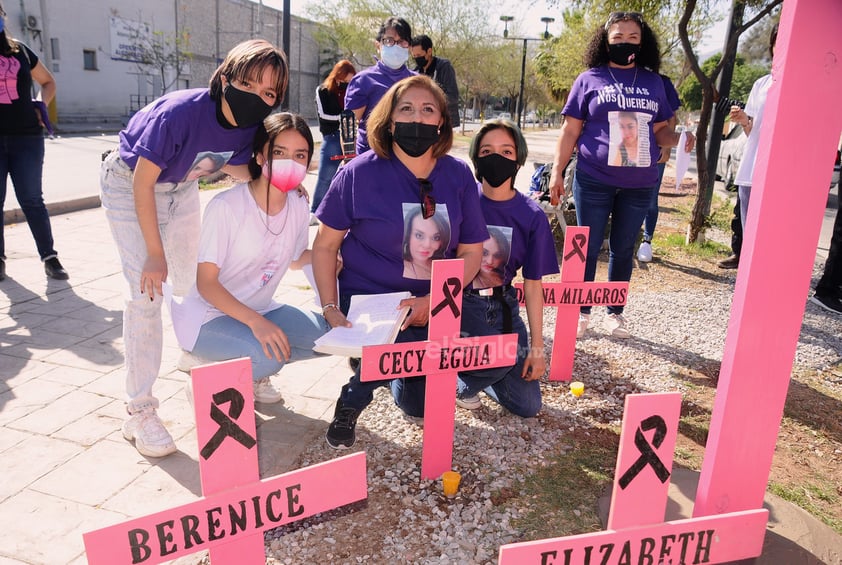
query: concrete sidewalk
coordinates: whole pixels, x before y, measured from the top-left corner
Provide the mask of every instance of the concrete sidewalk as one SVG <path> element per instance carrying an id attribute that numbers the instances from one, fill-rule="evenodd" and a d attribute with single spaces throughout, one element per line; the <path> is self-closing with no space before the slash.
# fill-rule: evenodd
<path id="1" fill-rule="evenodd" d="M 160 415 L 176 440 L 179 452 L 161 460 L 143 458 L 119 433 L 125 415 L 122 327 L 124 281 L 110 231 L 101 207 L 53 217 L 53 228 L 61 259 L 70 274 L 70 281 L 47 280 L 26 223 L 6 226 L 7 280 L 0 282 L 0 467 L 3 479 L 0 489 L 0 529 L 4 534 L 0 550 L 0 564 L 84 564 L 83 533 L 200 498 L 197 445 L 193 417 L 183 389 L 187 376 L 174 368 L 180 352 L 165 314 L 163 369 L 154 391 L 161 401 Z M 350 375 L 345 358 L 326 357 L 292 364 L 273 379 L 285 396 L 284 405 L 257 405 L 260 472 L 265 477 L 291 470 L 299 454 L 313 441 L 321 441 L 340 388 Z M 787 523 L 769 524 L 776 534 L 801 544 L 806 537 L 823 547 L 839 547 L 841 538 L 804 512 L 793 512 Z M 302 273 L 288 273 L 279 292 L 280 301 L 305 307 L 312 305 L 312 291 Z M 537 141 L 531 158 L 541 160 L 547 152 Z M 204 191 L 200 197 L 205 204 L 216 192 Z M 310 174 L 305 182 L 312 192 L 315 175 Z M 552 146 L 552 135 L 546 135 L 546 147 Z M 196 556 L 180 562 L 196 563 Z"/>

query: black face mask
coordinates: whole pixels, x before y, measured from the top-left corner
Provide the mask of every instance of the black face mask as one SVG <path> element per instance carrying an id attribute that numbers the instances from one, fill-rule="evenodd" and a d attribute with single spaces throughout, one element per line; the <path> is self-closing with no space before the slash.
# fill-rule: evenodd
<path id="1" fill-rule="evenodd" d="M 261 97 L 255 94 L 238 89 L 229 83 L 223 90 L 223 95 L 230 108 L 237 127 L 242 128 L 247 128 L 262 122 L 271 112 L 273 107 L 265 103 Z"/>
<path id="2" fill-rule="evenodd" d="M 634 63 L 641 50 L 641 45 L 628 43 L 620 43 L 616 44 L 608 44 L 608 57 L 610 61 L 618 65 L 625 66 Z"/>
<path id="3" fill-rule="evenodd" d="M 427 61 L 425 56 L 421 56 L 419 57 L 415 57 L 414 60 L 419 71 L 425 69 L 423 68 L 427 65 Z"/>
<path id="4" fill-rule="evenodd" d="M 477 159 L 476 166 L 476 170 L 477 174 L 481 180 L 485 180 L 491 186 L 496 188 L 504 184 L 507 180 L 512 179 L 516 174 L 518 170 L 518 163 L 497 153 L 491 153 Z"/>
<path id="5" fill-rule="evenodd" d="M 419 157 L 439 141 L 439 126 L 417 122 L 396 122 L 393 135 L 394 140 L 401 149 L 411 157 Z"/>

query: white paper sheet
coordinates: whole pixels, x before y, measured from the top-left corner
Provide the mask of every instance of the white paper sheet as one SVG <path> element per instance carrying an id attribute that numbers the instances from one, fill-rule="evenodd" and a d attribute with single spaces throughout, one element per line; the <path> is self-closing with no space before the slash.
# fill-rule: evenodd
<path id="1" fill-rule="evenodd" d="M 684 150 L 686 142 L 686 132 L 682 130 L 676 151 L 676 162 L 675 166 L 676 170 L 676 190 L 680 187 L 682 181 L 688 169 L 690 162 L 690 153 Z"/>

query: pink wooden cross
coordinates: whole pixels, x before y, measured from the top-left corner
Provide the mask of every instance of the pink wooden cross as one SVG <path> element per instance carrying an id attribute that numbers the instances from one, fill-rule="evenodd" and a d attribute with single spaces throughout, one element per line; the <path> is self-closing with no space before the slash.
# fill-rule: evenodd
<path id="1" fill-rule="evenodd" d="M 557 314 L 549 377 L 550 381 L 569 381 L 572 377 L 578 319 L 581 306 L 594 306 L 625 305 L 628 291 L 628 282 L 583 282 L 585 268 L 589 227 L 569 226 L 565 231 L 565 240 L 561 268 L 561 283 L 543 283 L 544 307 L 557 307 Z M 519 303 L 525 306 L 525 297 L 522 283 L 516 283 Z"/>
<path id="2" fill-rule="evenodd" d="M 194 368 L 192 372 L 201 479 L 204 497 L 194 502 L 84 534 L 84 540 L 88 562 L 97 565 L 148 564 L 159 563 L 207 549 L 214 564 L 238 563 L 254 565 L 265 563 L 263 531 L 366 498 L 367 488 L 365 453 L 358 453 L 260 481 L 258 464 L 251 361 L 246 358 Z"/>
<path id="3" fill-rule="evenodd" d="M 432 271 L 428 341 L 363 347 L 361 381 L 373 381 L 426 375 L 424 427 L 421 479 L 438 479 L 444 471 L 451 470 L 455 411 L 457 371 L 510 366 L 515 363 L 517 351 L 517 334 L 507 334 L 496 336 L 459 338 L 462 301 L 462 282 L 464 268 L 462 259 L 434 260 Z"/>
<path id="4" fill-rule="evenodd" d="M 758 556 L 762 549 L 768 510 L 762 509 L 702 518 L 664 522 L 669 483 L 680 415 L 681 397 L 679 393 L 632 394 L 626 397 L 623 423 L 614 479 L 607 531 L 506 545 L 499 548 L 499 565 L 512 565 L 526 563 L 566 565 L 585 563 L 722 563 Z"/>

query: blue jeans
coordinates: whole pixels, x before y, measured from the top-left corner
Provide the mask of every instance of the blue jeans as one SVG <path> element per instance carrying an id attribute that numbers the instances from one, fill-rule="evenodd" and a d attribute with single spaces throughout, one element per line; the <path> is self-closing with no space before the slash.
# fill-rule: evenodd
<path id="1" fill-rule="evenodd" d="M 542 404 L 539 380 L 526 381 L 521 376 L 525 360 L 529 352 L 527 330 L 519 314 L 517 298 L 514 288 L 504 292 L 503 298 L 511 308 L 512 322 L 512 331 L 518 334 L 518 342 L 516 363 L 512 366 L 460 372 L 457 381 L 457 394 L 461 397 L 473 396 L 481 390 L 512 413 L 526 418 L 535 416 L 541 408 Z M 502 335 L 504 314 L 501 302 L 496 297 L 485 297 L 465 292 L 463 299 L 461 330 L 463 335 L 474 336 Z"/>
<path id="2" fill-rule="evenodd" d="M 389 386 L 391 390 L 395 403 L 405 414 L 415 417 L 424 417 L 426 376 L 398 379 L 361 382 L 360 377 L 360 367 L 358 363 L 353 374 L 347 384 L 343 385 L 339 400 L 342 407 L 351 407 L 361 412 L 373 399 L 373 391 L 381 386 Z M 398 333 L 395 343 L 402 343 L 427 340 L 428 335 L 428 326 L 419 327 L 411 326 Z M 340 295 L 340 308 L 346 315 L 350 304 L 350 295 Z"/>
<path id="3" fill-rule="evenodd" d="M 656 226 L 659 213 L 659 192 L 664 174 L 666 163 L 661 163 L 657 165 L 659 172 L 658 183 L 653 191 L 648 210 L 644 222 L 643 241 L 651 242 Z"/>
<path id="4" fill-rule="evenodd" d="M 266 313 L 264 317 L 279 327 L 286 333 L 291 349 L 291 359 L 280 361 L 274 358 L 267 358 L 262 347 L 248 326 L 228 316 L 221 316 L 203 324 L 192 353 L 204 359 L 212 361 L 220 361 L 248 356 L 251 358 L 254 381 L 274 375 L 282 369 L 286 362 L 312 358 L 321 355 L 313 351 L 314 341 L 323 335 L 329 327 L 323 316 L 284 304 L 278 308 Z"/>
<path id="5" fill-rule="evenodd" d="M 602 245 L 603 237 L 609 217 L 611 221 L 611 228 L 609 236 L 609 254 L 608 277 L 609 281 L 629 281 L 632 273 L 634 248 L 638 232 L 651 202 L 651 197 L 654 187 L 636 188 L 621 188 L 605 184 L 592 177 L 577 170 L 573 180 L 573 191 L 576 203 L 577 225 L 590 227 L 584 281 L 594 281 L 598 257 Z M 608 313 L 623 313 L 624 306 L 607 306 Z M 581 313 L 590 313 L 591 306 L 582 306 Z"/>
<path id="6" fill-rule="evenodd" d="M 319 169 L 317 182 L 312 201 L 311 211 L 315 212 L 326 193 L 335 174 L 342 160 L 331 160 L 331 157 L 340 155 L 342 154 L 340 138 L 340 134 L 338 130 L 336 133 L 324 135 L 320 151 Z"/>
<path id="7" fill-rule="evenodd" d="M 7 190 L 7 177 L 11 177 L 16 196 L 35 241 L 37 250 L 41 259 L 45 260 L 56 256 L 49 215 L 43 199 L 42 184 L 42 172 L 44 156 L 44 137 L 40 135 L 26 136 L 0 135 L 0 217 L 1 219 Z M 2 226 L 0 226 L 0 258 L 5 259 L 5 243 Z"/>

